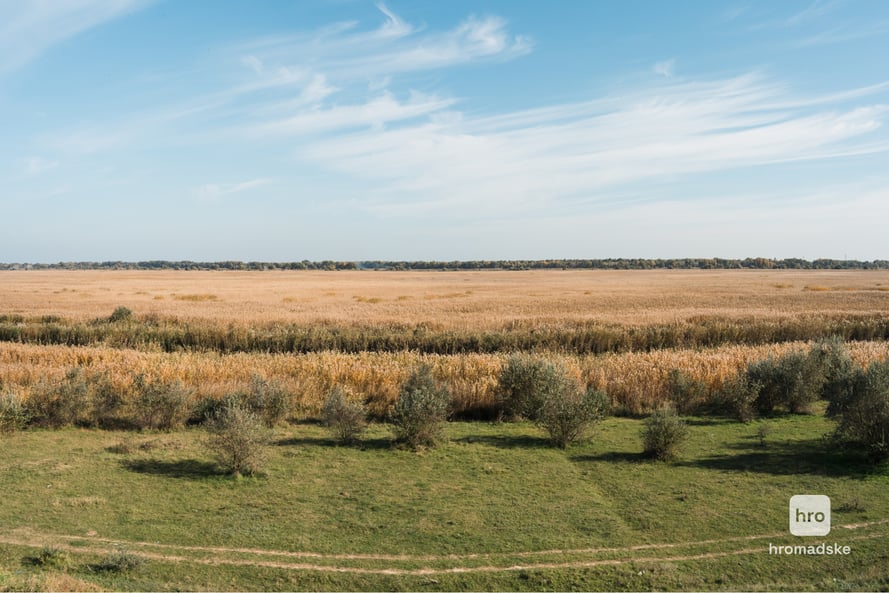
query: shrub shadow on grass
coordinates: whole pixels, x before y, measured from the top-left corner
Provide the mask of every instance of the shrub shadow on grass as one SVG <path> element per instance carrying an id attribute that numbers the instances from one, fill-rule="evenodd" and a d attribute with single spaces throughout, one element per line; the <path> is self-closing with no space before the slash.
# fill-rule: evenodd
<path id="1" fill-rule="evenodd" d="M 392 445 L 392 440 L 388 438 L 379 438 L 361 439 L 353 444 L 347 445 L 339 443 L 335 439 L 328 437 L 290 437 L 273 441 L 272 444 L 278 446 L 309 446 L 333 448 L 341 447 L 346 448 L 352 448 L 362 450 L 370 450 L 389 449 Z"/>
<path id="2" fill-rule="evenodd" d="M 854 451 L 846 450 L 828 440 L 822 439 L 813 439 L 801 441 L 775 441 L 767 440 L 764 446 L 745 438 L 745 442 L 731 444 L 726 447 L 738 451 L 735 453 L 675 461 L 676 465 L 728 471 L 739 471 L 765 473 L 776 475 L 811 474 L 829 476 L 842 476 L 860 478 L 885 471 L 878 466 L 869 463 L 865 457 Z"/>
<path id="3" fill-rule="evenodd" d="M 683 417 L 683 419 L 688 426 L 720 426 L 736 424 L 739 422 L 733 418 L 725 417 Z"/>
<path id="4" fill-rule="evenodd" d="M 642 452 L 612 452 L 614 451 L 593 455 L 581 455 L 571 456 L 570 460 L 574 462 L 598 462 L 621 463 L 632 463 L 647 462 L 653 459 L 649 456 Z"/>
<path id="5" fill-rule="evenodd" d="M 521 435 L 475 435 L 454 439 L 451 442 L 467 444 L 481 444 L 494 447 L 507 449 L 522 448 L 552 448 L 550 440 L 543 436 Z"/>
<path id="6" fill-rule="evenodd" d="M 126 469 L 139 473 L 163 476 L 172 478 L 199 479 L 226 475 L 216 464 L 192 459 L 170 461 L 147 459 L 149 460 L 125 460 L 120 463 Z"/>

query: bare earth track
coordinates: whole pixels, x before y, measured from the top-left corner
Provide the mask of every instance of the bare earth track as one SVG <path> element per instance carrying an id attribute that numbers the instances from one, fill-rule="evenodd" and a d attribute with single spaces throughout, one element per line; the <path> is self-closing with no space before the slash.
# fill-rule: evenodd
<path id="1" fill-rule="evenodd" d="M 42 533 L 26 528 L 18 528 L 0 536 L 0 544 L 36 548 L 49 545 L 77 554 L 102 555 L 110 546 L 125 549 L 139 557 L 163 562 L 262 567 L 286 570 L 400 576 L 423 576 L 479 572 L 488 573 L 527 570 L 589 568 L 616 565 L 691 561 L 769 552 L 762 546 L 692 553 L 693 549 L 722 547 L 768 539 L 787 545 L 787 534 L 783 532 L 676 543 L 643 544 L 625 547 L 435 555 L 330 554 L 249 548 L 182 546 L 152 542 L 130 541 L 100 537 Z M 889 537 L 889 531 L 880 528 L 889 524 L 889 519 L 833 526 L 835 530 L 852 531 L 862 530 L 875 532 L 849 536 L 842 532 L 838 539 L 834 531 L 831 543 L 847 544 L 852 542 Z M 676 555 L 642 556 L 633 553 L 640 551 L 690 549 L 688 553 Z M 286 562 L 269 558 L 298 558 L 315 559 L 315 563 Z M 512 560 L 531 557 L 553 558 L 548 561 L 517 563 Z M 458 565 L 478 559 L 489 560 L 487 564 Z M 360 566 L 364 562 L 376 563 L 380 561 L 390 564 L 385 566 Z M 434 565 L 413 567 L 417 562 Z M 404 567 L 392 566 L 400 563 L 409 565 Z M 500 558 L 501 563 L 489 563 Z"/>

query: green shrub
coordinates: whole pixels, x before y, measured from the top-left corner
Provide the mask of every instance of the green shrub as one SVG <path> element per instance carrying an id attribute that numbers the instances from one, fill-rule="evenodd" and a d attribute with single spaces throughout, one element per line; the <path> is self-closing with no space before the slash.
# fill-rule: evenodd
<path id="1" fill-rule="evenodd" d="M 759 445 L 763 447 L 766 446 L 766 440 L 771 434 L 773 430 L 771 425 L 763 423 L 758 426 L 756 433 L 756 435 L 759 440 Z"/>
<path id="2" fill-rule="evenodd" d="M 850 381 L 851 387 L 846 397 L 832 401 L 828 408 L 828 415 L 837 421 L 835 437 L 842 441 L 865 451 L 874 461 L 889 458 L 889 361 L 871 363 L 866 371 L 858 370 Z"/>
<path id="3" fill-rule="evenodd" d="M 665 407 L 657 410 L 646 419 L 642 433 L 643 449 L 646 454 L 660 460 L 670 460 L 676 458 L 681 447 L 688 438 L 688 428 L 685 422 L 678 416 L 672 408 Z"/>
<path id="4" fill-rule="evenodd" d="M 435 382 L 429 365 L 423 365 L 414 371 L 401 388 L 398 398 L 389 417 L 396 440 L 413 448 L 436 446 L 443 436 L 443 426 L 448 414 L 451 398 L 450 392 Z"/>
<path id="5" fill-rule="evenodd" d="M 89 407 L 88 406 L 87 424 L 103 428 L 112 428 L 117 427 L 125 421 L 122 415 L 126 402 L 124 396 L 114 387 L 106 373 L 97 373 L 87 378 Z"/>
<path id="6" fill-rule="evenodd" d="M 207 446 L 214 455 L 223 470 L 235 476 L 256 474 L 260 470 L 265 459 L 265 448 L 269 440 L 268 430 L 257 416 L 243 404 L 221 406 L 206 426 L 208 433 Z"/>
<path id="7" fill-rule="evenodd" d="M 9 392 L 0 395 L 0 432 L 12 432 L 24 429 L 27 425 L 30 419 L 30 414 L 25 403 L 19 395 Z"/>
<path id="8" fill-rule="evenodd" d="M 291 398 L 289 393 L 280 383 L 268 380 L 258 375 L 253 375 L 251 379 L 250 390 L 245 394 L 243 399 L 248 408 L 258 416 L 266 426 L 270 428 L 282 422 L 290 411 L 290 404 Z"/>
<path id="9" fill-rule="evenodd" d="M 124 306 L 118 306 L 112 313 L 108 319 L 111 323 L 129 321 L 132 317 L 133 313 L 130 309 Z"/>
<path id="10" fill-rule="evenodd" d="M 509 357 L 506 365 L 499 376 L 499 387 L 497 396 L 502 418 L 508 420 L 524 419 L 537 420 L 544 403 L 551 395 L 560 393 L 570 388 L 570 380 L 563 369 L 543 359 L 524 354 L 517 354 Z"/>
<path id="11" fill-rule="evenodd" d="M 189 415 L 191 392 L 177 381 L 168 383 L 158 380 L 146 381 L 141 373 L 134 378 L 133 385 L 137 394 L 134 401 L 135 419 L 137 426 L 142 429 L 169 430 L 182 427 Z"/>
<path id="12" fill-rule="evenodd" d="M 90 386 L 81 368 L 75 367 L 69 370 L 60 382 L 54 383 L 42 378 L 34 387 L 27 401 L 28 412 L 33 423 L 43 427 L 59 428 L 77 423 L 85 420 L 88 407 Z"/>
<path id="13" fill-rule="evenodd" d="M 747 384 L 758 387 L 754 407 L 760 415 L 772 414 L 777 408 L 782 407 L 791 413 L 810 413 L 812 405 L 821 395 L 824 384 L 824 375 L 818 357 L 799 351 L 792 351 L 776 359 L 771 357 L 751 363 L 746 370 Z"/>
<path id="14" fill-rule="evenodd" d="M 666 388 L 667 392 L 667 398 L 675 407 L 680 414 L 693 414 L 698 411 L 706 400 L 708 395 L 708 388 L 703 381 L 697 380 L 678 369 L 672 369 L 668 376 Z"/>
<path id="15" fill-rule="evenodd" d="M 68 552 L 55 546 L 46 545 L 42 548 L 34 559 L 35 564 L 42 567 L 60 570 L 67 570 L 71 565 L 71 559 Z"/>
<path id="16" fill-rule="evenodd" d="M 235 405 L 244 405 L 244 398 L 243 394 L 237 393 L 230 393 L 221 397 L 203 396 L 196 400 L 191 407 L 188 418 L 187 423 L 191 425 L 199 425 L 204 424 L 212 420 L 215 415 L 223 408 Z"/>
<path id="17" fill-rule="evenodd" d="M 143 564 L 143 558 L 123 549 L 115 549 L 107 554 L 95 567 L 95 570 L 118 573 L 129 572 Z"/>
<path id="18" fill-rule="evenodd" d="M 852 396 L 855 384 L 863 370 L 852 359 L 844 342 L 839 338 L 831 338 L 814 343 L 809 355 L 817 360 L 821 367 L 824 380 L 821 393 L 822 398 L 828 401 L 828 415 L 834 415 L 841 409 L 845 407 Z"/>
<path id="19" fill-rule="evenodd" d="M 549 433 L 551 444 L 563 448 L 584 438 L 595 423 L 599 421 L 606 415 L 610 405 L 610 400 L 605 393 L 590 387 L 583 394 L 575 385 L 573 389 L 565 389 L 551 393 L 543 403 L 537 423 Z"/>
<path id="20" fill-rule="evenodd" d="M 755 404 L 760 388 L 759 384 L 751 383 L 747 374 L 743 373 L 724 384 L 716 397 L 715 407 L 720 411 L 731 415 L 741 422 L 749 422 L 754 419 L 756 415 Z"/>
<path id="21" fill-rule="evenodd" d="M 359 402 L 349 400 L 345 391 L 341 387 L 336 387 L 330 391 L 322 410 L 322 419 L 329 428 L 337 441 L 344 444 L 353 444 L 359 440 L 367 425 L 367 418 L 365 406 Z"/>

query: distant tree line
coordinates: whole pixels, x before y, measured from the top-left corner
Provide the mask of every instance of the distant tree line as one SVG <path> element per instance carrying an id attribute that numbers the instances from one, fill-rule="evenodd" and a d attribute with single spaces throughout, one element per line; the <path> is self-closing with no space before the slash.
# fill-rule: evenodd
<path id="1" fill-rule="evenodd" d="M 796 258 L 782 259 L 755 258 L 735 259 L 713 258 L 685 258 L 671 259 L 618 258 L 614 259 L 484 260 L 456 261 L 340 261 L 256 262 L 229 261 L 207 262 L 154 260 L 134 262 L 115 261 L 93 262 L 24 263 L 0 263 L 0 270 L 57 270 L 244 270 L 252 271 L 273 270 L 392 270 L 396 271 L 425 270 L 453 271 L 460 270 L 520 270 L 553 269 L 639 270 L 652 269 L 785 269 L 834 270 L 852 269 L 861 270 L 871 269 L 882 270 L 889 269 L 889 260 L 876 260 L 870 261 L 823 259 L 809 260 Z"/>

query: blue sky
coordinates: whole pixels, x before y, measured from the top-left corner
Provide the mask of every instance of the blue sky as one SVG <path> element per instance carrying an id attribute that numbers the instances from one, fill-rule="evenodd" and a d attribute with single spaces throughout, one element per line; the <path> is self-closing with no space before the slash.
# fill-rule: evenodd
<path id="1" fill-rule="evenodd" d="M 210 260 L 517 259 L 636 257 L 718 257 L 889 258 L 889 2 L 836 0 L 693 2 L 619 1 L 305 1 L 0 0 L 0 217 L 0 262 L 173 259 Z"/>

